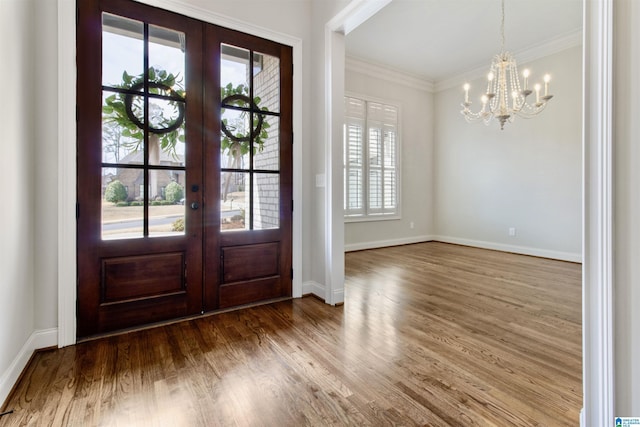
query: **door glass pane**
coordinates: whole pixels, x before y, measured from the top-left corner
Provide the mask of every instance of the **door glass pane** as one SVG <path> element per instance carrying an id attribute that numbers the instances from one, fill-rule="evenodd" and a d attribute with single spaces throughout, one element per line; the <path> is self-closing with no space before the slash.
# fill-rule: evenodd
<path id="1" fill-rule="evenodd" d="M 255 120 L 260 131 L 254 140 L 254 147 L 256 148 L 254 152 L 254 169 L 263 170 L 279 170 L 280 145 L 279 144 L 279 117 L 266 115 L 255 114 Z M 262 116 L 262 121 L 259 120 Z"/>
<path id="2" fill-rule="evenodd" d="M 181 170 L 152 170 L 149 171 L 150 189 L 149 194 L 152 195 L 149 204 L 149 236 L 156 237 L 178 235 L 184 235 L 185 225 L 185 172 Z"/>
<path id="3" fill-rule="evenodd" d="M 150 135 L 149 140 L 149 165 L 172 166 L 185 166 L 185 144 L 183 140 L 168 140 L 156 135 Z"/>
<path id="4" fill-rule="evenodd" d="M 221 97 L 223 105 L 234 105 L 237 101 L 243 99 L 248 105 L 250 68 L 249 63 L 249 51 L 245 49 L 225 44 L 221 44 L 221 67 L 220 71 L 221 77 Z"/>
<path id="5" fill-rule="evenodd" d="M 149 67 L 155 71 L 150 72 L 149 80 L 152 82 L 161 83 L 176 90 L 186 87 L 185 80 L 185 37 L 184 33 L 149 24 Z"/>
<path id="6" fill-rule="evenodd" d="M 222 172 L 221 189 L 222 199 L 220 204 L 221 208 L 220 216 L 221 220 L 221 230 L 223 231 L 248 229 L 249 223 L 248 219 L 249 211 L 249 207 L 248 203 L 249 197 L 249 174 L 236 172 Z"/>
<path id="7" fill-rule="evenodd" d="M 136 164 L 140 165 L 144 163 L 143 150 L 143 133 L 127 116 L 124 109 L 125 101 L 125 95 L 119 93 L 107 91 L 103 91 L 102 122 L 102 161 L 106 163 L 129 164 Z"/>
<path id="8" fill-rule="evenodd" d="M 183 103 L 178 102 L 154 99 L 150 99 L 150 103 L 149 158 L 149 165 L 176 166 L 185 166 L 185 125 Z"/>
<path id="9" fill-rule="evenodd" d="M 143 178 L 142 169 L 124 168 L 102 168 L 102 239 L 134 238 L 143 236 L 143 217 L 144 211 L 142 199 L 138 196 L 140 184 Z"/>
<path id="10" fill-rule="evenodd" d="M 185 37 L 183 33 L 161 27 L 149 25 L 149 92 L 154 95 L 149 98 L 149 165 L 184 165 L 184 133 L 185 95 Z"/>
<path id="11" fill-rule="evenodd" d="M 254 187 L 253 196 L 253 229 L 257 230 L 279 228 L 280 220 L 280 201 L 279 174 L 271 174 L 255 173 L 253 183 Z"/>
<path id="12" fill-rule="evenodd" d="M 279 112 L 280 108 L 280 62 L 279 58 L 256 52 L 254 55 L 254 100 L 259 110 L 265 110 L 273 112 Z"/>
<path id="13" fill-rule="evenodd" d="M 142 76 L 143 70 L 143 54 L 144 50 L 143 33 L 143 23 L 141 22 L 106 13 L 102 14 L 103 23 L 102 58 L 102 81 L 104 86 L 120 87 L 129 76 Z"/>
<path id="14" fill-rule="evenodd" d="M 222 114 L 221 155 L 221 167 L 231 169 L 249 169 L 249 148 L 250 144 L 249 125 L 249 114 L 245 112 L 231 109 L 223 109 Z"/>

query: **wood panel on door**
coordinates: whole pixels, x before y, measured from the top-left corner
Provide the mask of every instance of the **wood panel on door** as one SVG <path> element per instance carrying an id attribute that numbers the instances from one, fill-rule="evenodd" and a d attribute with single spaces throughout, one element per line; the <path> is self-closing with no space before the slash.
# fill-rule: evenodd
<path id="1" fill-rule="evenodd" d="M 78 3 L 78 171 L 78 333 L 80 337 L 278 297 L 291 296 L 291 98 L 291 48 L 128 0 L 85 0 Z M 227 81 L 246 81 L 227 89 Z"/>

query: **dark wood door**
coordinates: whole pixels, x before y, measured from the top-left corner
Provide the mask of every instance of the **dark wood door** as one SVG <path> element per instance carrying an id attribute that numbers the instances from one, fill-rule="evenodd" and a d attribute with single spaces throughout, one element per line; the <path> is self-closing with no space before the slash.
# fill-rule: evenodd
<path id="1" fill-rule="evenodd" d="M 78 3 L 78 333 L 80 337 L 278 297 L 291 295 L 291 49 L 262 39 L 226 30 L 186 17 L 127 0 L 85 0 Z M 220 86 L 224 78 L 234 83 L 230 88 Z M 243 63 L 242 55 L 248 52 L 250 60 Z"/>
<path id="2" fill-rule="evenodd" d="M 206 223 L 210 220 L 216 224 L 205 229 L 205 306 L 222 308 L 291 295 L 292 187 L 292 48 L 266 40 L 219 27 L 207 26 L 205 33 L 205 93 L 212 95 L 206 99 L 205 122 L 212 124 L 206 143 L 207 148 L 205 172 L 207 199 L 220 204 L 213 209 L 209 209 Z"/>

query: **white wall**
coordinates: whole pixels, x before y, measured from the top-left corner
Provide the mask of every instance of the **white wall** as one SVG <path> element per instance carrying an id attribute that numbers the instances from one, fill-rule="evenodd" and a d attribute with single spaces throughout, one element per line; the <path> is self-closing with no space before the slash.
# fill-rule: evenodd
<path id="1" fill-rule="evenodd" d="M 437 239 L 578 261 L 581 253 L 582 165 L 581 80 L 582 70 L 581 47 L 575 47 L 527 64 L 518 65 L 520 69 L 530 68 L 533 80 L 541 80 L 545 72 L 552 73 L 551 91 L 555 96 L 542 114 L 530 120 L 516 118 L 514 123 L 507 123 L 502 131 L 496 122 L 486 126 L 480 122 L 468 124 L 460 113 L 463 96 L 462 85 L 439 92 L 435 99 L 435 215 Z M 485 78 L 471 82 L 470 98 L 477 110 L 481 93 L 486 87 Z M 513 226 L 516 230 L 516 236 L 510 237 L 507 230 Z"/>
<path id="2" fill-rule="evenodd" d="M 3 101 L 0 105 L 0 115 L 2 119 L 3 205 L 0 211 L 0 239 L 2 246 L 0 261 L 0 367 L 0 403 L 4 400 L 15 379 L 10 368 L 34 329 L 34 274 L 35 252 L 34 240 L 35 184 L 34 162 L 35 130 L 41 118 L 34 114 L 35 98 L 34 37 L 31 31 L 33 27 L 34 0 L 0 1 L 0 45 L 3 61 L 0 71 L 0 79 L 3 89 Z M 37 78 L 48 73 L 45 69 L 39 71 Z M 55 136 L 48 141 L 55 146 Z"/>
<path id="3" fill-rule="evenodd" d="M 40 31 L 35 33 L 35 46 L 32 51 L 39 64 L 34 85 L 37 100 L 32 107 L 31 116 L 39 119 L 34 129 L 36 149 L 34 157 L 35 165 L 35 224 L 35 259 L 34 263 L 35 285 L 35 329 L 39 330 L 57 327 L 58 312 L 57 301 L 57 253 L 58 237 L 57 233 L 58 175 L 57 112 L 57 56 L 56 19 L 57 11 L 56 2 L 48 0 L 35 0 L 37 13 L 33 14 L 31 18 Z M 42 78 L 43 70 L 46 70 L 46 78 Z"/>
<path id="4" fill-rule="evenodd" d="M 401 219 L 369 222 L 349 222 L 345 224 L 345 250 L 351 250 L 428 240 L 433 232 L 433 154 L 433 94 L 425 89 L 418 89 L 411 83 L 402 84 L 407 80 L 402 74 L 397 74 L 394 81 L 374 77 L 355 70 L 347 66 L 345 85 L 347 92 L 363 95 L 390 102 L 400 106 L 401 170 Z M 359 63 L 357 68 L 366 67 L 367 63 Z M 410 222 L 414 222 L 414 229 L 410 228 Z"/>
<path id="5" fill-rule="evenodd" d="M 636 0 L 620 0 L 614 4 L 614 122 L 613 146 L 614 154 L 614 299 L 615 412 L 614 416 L 640 416 L 640 197 L 640 85 L 638 81 L 640 65 L 640 3 Z"/>

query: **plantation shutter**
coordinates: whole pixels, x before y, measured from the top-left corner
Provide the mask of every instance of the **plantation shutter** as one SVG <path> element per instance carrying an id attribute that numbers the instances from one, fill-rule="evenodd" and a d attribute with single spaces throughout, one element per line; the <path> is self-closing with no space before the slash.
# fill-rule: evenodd
<path id="1" fill-rule="evenodd" d="M 354 97 L 345 96 L 344 150 L 344 209 L 346 217 L 371 217 L 398 214 L 398 160 L 398 108 L 394 106 L 372 101 L 368 101 Z"/>
<path id="2" fill-rule="evenodd" d="M 345 215 L 361 215 L 365 214 L 364 188 L 364 150 L 365 146 L 364 142 L 365 116 L 365 102 L 359 99 L 349 97 L 345 97 L 345 112 L 344 141 L 344 157 L 345 161 L 344 176 L 344 205 Z"/>
<path id="3" fill-rule="evenodd" d="M 369 205 L 368 214 L 382 214 L 395 213 L 397 209 L 397 107 L 374 102 L 367 102 L 368 147 L 369 175 L 368 195 Z"/>

